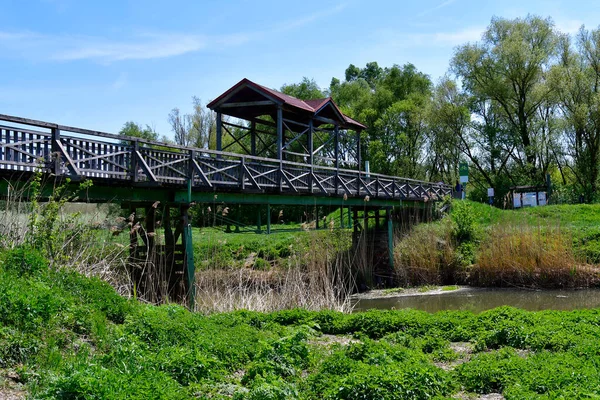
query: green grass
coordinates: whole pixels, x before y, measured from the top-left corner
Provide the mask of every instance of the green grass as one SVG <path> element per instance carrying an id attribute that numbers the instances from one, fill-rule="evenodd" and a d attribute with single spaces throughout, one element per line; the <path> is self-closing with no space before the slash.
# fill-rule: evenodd
<path id="1" fill-rule="evenodd" d="M 454 291 L 459 289 L 459 286 L 455 285 L 447 285 L 449 286 L 444 286 L 440 289 L 443 291 Z"/>
<path id="2" fill-rule="evenodd" d="M 423 293 L 431 291 L 437 289 L 437 286 L 435 285 L 423 285 L 418 288 L 418 292 Z"/>
<path id="3" fill-rule="evenodd" d="M 470 395 L 499 392 L 508 399 L 539 398 L 593 398 L 599 396 L 600 355 L 597 339 L 600 335 L 600 310 L 530 312 L 504 307 L 478 314 L 458 311 L 433 314 L 412 310 L 382 311 L 348 314 L 329 311 L 315 312 L 292 310 L 265 314 L 245 311 L 211 315 L 193 314 L 176 305 L 152 306 L 121 298 L 105 283 L 65 270 L 49 270 L 44 259 L 35 253 L 18 250 L 2 255 L 0 274 L 0 380 L 23 382 L 30 397 L 38 399 L 357 399 L 412 399 L 449 398 L 460 392 Z M 455 352 L 452 342 L 470 342 L 474 352 L 470 356 Z"/>
<path id="4" fill-rule="evenodd" d="M 564 235 L 569 237 L 573 245 L 573 249 L 577 255 L 593 263 L 600 263 L 600 204 L 554 205 L 514 210 L 500 210 L 481 203 L 469 202 L 475 216 L 477 226 L 482 230 L 491 229 L 498 225 L 526 226 L 543 231 L 547 229 L 560 230 Z"/>
<path id="5" fill-rule="evenodd" d="M 384 289 L 382 293 L 385 295 L 391 295 L 400 293 L 404 292 L 404 288 L 398 287 L 396 288 L 394 288 Z"/>

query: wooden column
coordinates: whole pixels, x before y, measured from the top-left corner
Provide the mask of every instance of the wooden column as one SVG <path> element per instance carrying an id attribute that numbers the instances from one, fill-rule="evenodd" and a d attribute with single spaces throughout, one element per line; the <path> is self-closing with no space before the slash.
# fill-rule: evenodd
<path id="1" fill-rule="evenodd" d="M 309 192 L 312 193 L 313 191 L 313 186 L 314 164 L 314 156 L 313 152 L 314 142 L 314 127 L 312 117 L 309 122 L 308 132 L 307 137 L 307 147 L 309 151 L 309 155 L 308 162 L 310 166 L 310 173 L 307 180 L 309 188 Z"/>
<path id="2" fill-rule="evenodd" d="M 52 167 L 52 172 L 57 176 L 62 175 L 62 153 L 59 144 L 60 140 L 60 130 L 57 128 L 52 128 L 51 132 L 52 136 L 52 140 L 51 149 L 53 154 L 54 160 Z"/>
<path id="3" fill-rule="evenodd" d="M 252 156 L 256 156 L 256 122 L 252 121 L 251 124 L 250 133 L 251 131 L 251 154 Z"/>
<path id="4" fill-rule="evenodd" d="M 279 191 L 282 191 L 283 187 L 283 152 L 282 154 L 283 148 L 283 121 L 282 110 L 281 106 L 278 106 L 277 111 L 277 119 L 276 123 L 277 129 L 277 157 L 279 161 L 279 174 L 278 181 Z"/>
<path id="5" fill-rule="evenodd" d="M 338 194 L 339 182 L 339 126 L 335 124 L 334 132 L 335 136 L 334 140 L 335 150 L 334 148 L 335 167 L 336 169 L 334 181 L 335 183 L 335 191 L 336 195 Z"/>
<path id="6" fill-rule="evenodd" d="M 394 242 L 393 231 L 392 208 L 390 207 L 386 208 L 387 228 L 388 249 L 389 255 L 389 264 L 391 269 L 394 270 Z"/>
<path id="7" fill-rule="evenodd" d="M 218 151 L 222 151 L 222 116 L 221 112 L 217 112 L 216 125 L 216 150 Z M 221 155 L 216 157 L 221 158 Z"/>
<path id="8" fill-rule="evenodd" d="M 193 311 L 195 306 L 195 268 L 193 254 L 192 230 L 188 212 L 189 208 L 189 204 L 181 205 L 181 216 L 183 228 L 182 243 L 184 250 L 184 271 L 186 290 L 186 294 L 189 309 Z"/>
<path id="9" fill-rule="evenodd" d="M 271 211 L 270 204 L 267 204 L 267 234 L 270 234 L 271 232 Z"/>
<path id="10" fill-rule="evenodd" d="M 138 176 L 139 164 L 138 160 L 137 153 L 139 150 L 139 144 L 138 140 L 134 140 L 132 143 L 132 148 L 130 156 L 131 170 L 132 178 L 133 182 L 137 182 L 138 180 Z"/>
<path id="11" fill-rule="evenodd" d="M 362 161 L 361 156 L 361 132 L 360 130 L 356 132 L 357 138 L 357 169 L 360 173 L 361 169 L 361 165 Z"/>

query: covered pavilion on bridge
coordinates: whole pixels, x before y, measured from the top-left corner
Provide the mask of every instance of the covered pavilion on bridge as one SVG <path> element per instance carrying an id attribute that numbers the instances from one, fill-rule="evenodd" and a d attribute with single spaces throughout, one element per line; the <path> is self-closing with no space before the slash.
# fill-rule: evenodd
<path id="1" fill-rule="evenodd" d="M 279 160 L 314 165 L 361 170 L 361 152 L 360 133 L 366 126 L 345 115 L 330 97 L 321 99 L 301 100 L 253 82 L 247 79 L 243 79 L 207 105 L 208 108 L 216 112 L 216 151 L 232 151 L 258 157 L 275 158 Z"/>

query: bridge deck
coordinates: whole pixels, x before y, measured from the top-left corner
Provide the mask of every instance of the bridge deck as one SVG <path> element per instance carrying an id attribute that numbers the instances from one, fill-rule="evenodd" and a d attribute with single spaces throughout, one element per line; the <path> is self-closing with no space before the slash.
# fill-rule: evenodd
<path id="1" fill-rule="evenodd" d="M 99 186 L 151 187 L 172 190 L 190 190 L 195 193 L 220 192 L 291 196 L 304 194 L 319 197 L 342 197 L 353 199 L 403 200 L 420 201 L 437 200 L 451 193 L 451 187 L 446 185 L 344 169 L 337 169 L 329 166 L 313 165 L 204 149 L 185 147 L 122 136 L 0 114 L 0 173 L 14 175 L 31 173 L 37 170 L 78 180 L 91 179 Z"/>

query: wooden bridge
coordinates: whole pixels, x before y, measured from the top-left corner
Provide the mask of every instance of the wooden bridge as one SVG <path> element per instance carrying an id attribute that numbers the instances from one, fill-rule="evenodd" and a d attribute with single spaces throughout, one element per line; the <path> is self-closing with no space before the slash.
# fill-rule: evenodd
<path id="1" fill-rule="evenodd" d="M 171 237 L 163 250 L 172 264 L 180 259 L 177 274 L 185 276 L 185 294 L 192 290 L 194 273 L 190 226 L 186 211 L 193 202 L 212 202 L 217 195 L 220 202 L 231 204 L 247 204 L 336 205 L 346 207 L 360 206 L 387 210 L 388 216 L 391 208 L 410 202 L 423 203 L 439 200 L 452 192 L 451 186 L 373 173 L 361 169 L 362 152 L 360 134 L 365 127 L 342 113 L 330 98 L 302 101 L 244 79 L 208 105 L 216 114 L 216 150 L 187 147 L 0 114 L 0 175 L 6 178 L 0 185 L 0 190 L 6 190 L 13 180 L 25 181 L 36 171 L 74 182 L 91 179 L 94 185 L 85 193 L 85 201 L 127 203 L 133 212 L 139 207 L 146 208 L 145 232 L 153 232 L 155 228 L 152 216 L 158 200 L 166 208 L 177 207 L 181 212 L 181 218 L 175 224 L 175 233 L 165 227 Z M 141 247 L 133 232 L 131 255 L 148 254 L 154 245 L 146 236 Z M 176 285 L 176 277 L 170 276 L 171 285 Z"/>

